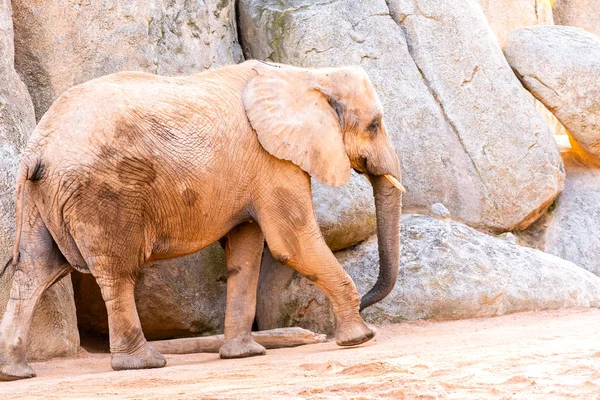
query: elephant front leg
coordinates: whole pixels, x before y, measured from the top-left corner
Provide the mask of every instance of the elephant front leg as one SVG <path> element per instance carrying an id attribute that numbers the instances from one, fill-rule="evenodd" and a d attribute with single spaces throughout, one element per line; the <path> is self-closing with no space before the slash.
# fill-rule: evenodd
<path id="1" fill-rule="evenodd" d="M 251 335 L 251 331 L 256 309 L 256 294 L 259 276 L 260 265 L 264 244 L 264 238 L 261 230 L 257 223 L 247 222 L 238 226 L 228 233 L 225 248 L 227 264 L 227 297 L 224 336 L 225 341 L 219 352 L 221 358 L 240 358 L 258 355 L 263 355 L 267 352 L 264 347 L 254 341 Z"/>
<path id="2" fill-rule="evenodd" d="M 310 280 L 323 291 L 330 301 L 336 318 L 336 343 L 341 346 L 351 346 L 363 343 L 374 337 L 375 331 L 366 324 L 359 313 L 360 299 L 355 285 L 351 278 L 341 266 L 323 239 L 313 211 L 310 195 L 302 197 L 298 195 L 293 202 L 289 200 L 292 196 L 288 198 L 274 200 L 261 208 L 260 221 L 266 240 L 271 252 L 276 260 L 293 268 Z"/>
<path id="3" fill-rule="evenodd" d="M 100 288 L 106 305 L 108 316 L 111 359 L 111 367 L 116 370 L 159 368 L 167 365 L 164 356 L 147 343 L 142 330 L 135 303 L 134 292 L 134 285 L 135 281 L 134 273 L 127 277 L 121 276 L 115 277 L 95 276 Z M 114 271 L 124 271 L 114 264 L 110 268 Z"/>

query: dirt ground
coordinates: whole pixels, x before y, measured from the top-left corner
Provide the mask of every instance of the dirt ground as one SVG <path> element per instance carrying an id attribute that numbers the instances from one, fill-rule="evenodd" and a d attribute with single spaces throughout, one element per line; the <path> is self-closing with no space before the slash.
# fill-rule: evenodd
<path id="1" fill-rule="evenodd" d="M 332 342 L 289 349 L 270 350 L 266 356 L 237 360 L 220 360 L 217 354 L 167 355 L 168 367 L 155 370 L 114 372 L 110 370 L 109 354 L 92 354 L 82 351 L 76 357 L 32 364 L 38 373 L 37 378 L 15 382 L 0 382 L 0 399 L 126 398 L 137 399 L 289 399 L 300 398 L 387 399 L 600 399 L 600 309 L 571 309 L 546 312 L 534 312 L 510 315 L 489 319 L 479 319 L 445 322 L 419 322 L 380 327 L 376 338 L 364 345 L 353 348 L 339 348 Z"/>

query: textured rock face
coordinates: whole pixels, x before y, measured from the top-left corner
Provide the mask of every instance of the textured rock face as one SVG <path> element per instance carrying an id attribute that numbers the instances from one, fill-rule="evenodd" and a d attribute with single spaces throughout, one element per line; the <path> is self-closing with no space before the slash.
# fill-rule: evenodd
<path id="1" fill-rule="evenodd" d="M 13 246 L 15 229 L 14 210 L 15 177 L 20 153 L 24 147 L 27 138 L 35 126 L 35 118 L 32 103 L 26 88 L 14 70 L 13 55 L 13 31 L 11 17 L 10 0 L 0 0 L 0 265 L 4 265 L 11 255 Z M 29 359 L 42 359 L 72 354 L 77 351 L 79 344 L 72 290 L 70 278 L 67 277 L 52 287 L 45 293 L 35 314 L 32 327 L 29 354 Z M 8 271 L 0 280 L 0 316 L 3 315 L 10 293 L 12 272 Z"/>
<path id="2" fill-rule="evenodd" d="M 13 0 L 16 50 L 16 69 L 23 78 L 32 96 L 38 120 L 60 94 L 72 86 L 103 75 L 124 70 L 137 70 L 166 75 L 178 75 L 195 73 L 211 67 L 240 62 L 241 58 L 234 21 L 234 2 L 228 0 L 212 1 L 190 0 L 136 0 L 124 2 L 115 2 L 110 0 L 82 1 L 69 0 L 60 2 L 28 0 Z"/>
<path id="3" fill-rule="evenodd" d="M 144 333 L 148 340 L 154 340 L 178 337 L 216 334 L 223 332 L 226 292 L 226 275 L 224 253 L 219 244 L 214 244 L 200 252 L 179 258 L 151 263 L 143 266 L 135 290 L 136 305 Z M 77 315 L 80 330 L 86 334 L 99 335 L 108 335 L 108 326 L 106 310 L 99 288 L 91 275 L 76 274 L 74 278 L 74 287 L 76 294 Z"/>
<path id="4" fill-rule="evenodd" d="M 2 0 L 0 4 L 0 263 L 4 263 L 10 256 L 14 239 L 14 201 L 15 179 L 20 152 L 24 147 L 28 137 L 35 127 L 35 120 L 31 100 L 25 86 L 21 81 L 14 69 L 13 54 L 13 36 L 10 7 L 10 1 Z"/>
<path id="5" fill-rule="evenodd" d="M 501 48 L 505 47 L 508 40 L 509 33 L 516 29 L 534 25 L 553 25 L 553 15 L 552 11 L 551 0 L 505 0 L 501 1 L 493 0 L 477 0 L 483 11 L 489 25 L 496 37 L 497 41 Z M 554 135 L 565 135 L 564 128 L 552 113 L 547 110 L 539 101 L 532 97 L 535 107 L 538 111 Z"/>
<path id="6" fill-rule="evenodd" d="M 358 243 L 376 232 L 375 208 L 372 189 L 370 184 L 365 177 L 360 176 L 353 171 L 351 177 L 347 184 L 342 187 L 336 188 L 324 185 L 312 179 L 313 200 L 318 221 L 325 240 L 330 248 L 334 251 L 343 249 Z"/>
<path id="7" fill-rule="evenodd" d="M 557 116 L 575 141 L 572 146 L 598 164 L 600 162 L 600 86 L 597 77 L 600 72 L 600 38 L 579 28 L 560 26 L 537 26 L 517 30 L 511 33 L 505 52 L 509 62 L 528 90 Z"/>
<path id="8" fill-rule="evenodd" d="M 402 246 L 400 272 L 395 289 L 381 302 L 362 312 L 366 320 L 373 323 L 386 323 L 428 318 L 451 319 L 474 317 L 486 317 L 529 310 L 552 309 L 577 306 L 600 306 L 600 278 L 572 263 L 542 252 L 514 244 L 512 240 L 504 240 L 483 234 L 462 224 L 419 215 L 403 215 L 401 240 Z M 261 297 L 257 317 L 260 329 L 267 329 L 277 326 L 296 325 L 331 334 L 334 320 L 328 301 L 320 291 L 303 277 L 265 257 L 261 273 L 260 296 L 271 296 L 268 302 Z M 354 280 L 360 293 L 364 294 L 376 282 L 378 257 L 376 238 L 373 237 L 353 248 L 336 253 L 336 257 Z"/>
<path id="9" fill-rule="evenodd" d="M 512 225 L 516 229 L 524 228 L 537 219 L 562 189 L 564 177 L 558 149 L 548 129 L 519 85 L 502 54 L 492 42 L 491 36 L 476 5 L 466 0 L 459 8 L 454 1 L 415 1 L 395 0 L 389 2 L 393 18 L 402 24 L 407 36 L 411 54 L 433 93 L 440 103 L 448 120 L 462 143 L 486 189 L 484 214 L 498 226 Z M 515 210 L 523 212 L 520 216 Z"/>
<path id="10" fill-rule="evenodd" d="M 267 248 L 263 255 L 258 291 L 256 319 L 259 330 L 274 329 L 274 328 L 296 326 L 311 330 L 315 332 L 331 334 L 335 331 L 335 321 L 329 300 L 313 283 L 291 268 L 276 262 Z M 360 293 L 364 295 L 369 288 Z"/>
<path id="11" fill-rule="evenodd" d="M 479 228 L 499 231 L 525 228 L 543 212 L 562 188 L 563 176 L 561 161 L 548 129 L 540 118 L 504 59 L 486 24 L 481 10 L 470 0 L 460 7 L 449 1 L 417 1 L 425 15 L 418 14 L 414 2 L 389 1 L 389 10 L 385 1 L 290 1 L 244 0 L 239 3 L 240 32 L 246 57 L 313 67 L 359 64 L 367 71 L 382 101 L 386 114 L 386 124 L 401 160 L 407 193 L 404 199 L 405 210 L 424 210 L 438 202 L 444 203 L 456 218 Z"/>
<path id="12" fill-rule="evenodd" d="M 533 245 L 544 251 L 572 262 L 600 276 L 600 237 L 598 228 L 600 224 L 600 168 L 585 162 L 575 151 L 565 150 L 562 154 L 567 175 L 564 192 L 558 199 L 550 212 L 534 224 L 531 228 L 524 232 L 525 236 L 520 238 L 528 244 Z"/>
<path id="13" fill-rule="evenodd" d="M 596 0 L 557 0 L 553 6 L 554 20 L 557 25 L 562 25 L 575 26 L 600 36 L 600 3 Z"/>
<path id="14" fill-rule="evenodd" d="M 506 45 L 509 33 L 514 30 L 520 28 L 533 25 L 553 25 L 553 16 L 552 7 L 549 0 L 475 0 L 481 6 L 490 27 L 496 36 L 498 43 L 502 49 Z"/>

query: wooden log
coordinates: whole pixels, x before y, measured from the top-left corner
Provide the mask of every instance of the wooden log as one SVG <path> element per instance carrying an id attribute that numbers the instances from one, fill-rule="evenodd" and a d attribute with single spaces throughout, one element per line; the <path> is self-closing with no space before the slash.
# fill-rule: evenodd
<path id="1" fill-rule="evenodd" d="M 326 335 L 322 334 L 317 334 L 308 330 L 296 327 L 282 328 L 255 332 L 251 333 L 256 342 L 268 349 L 291 347 L 310 344 L 322 343 L 326 341 Z M 197 337 L 155 341 L 150 342 L 153 347 L 158 351 L 164 354 L 180 354 L 203 353 L 218 353 L 220 347 L 222 346 L 224 339 L 223 335 L 216 335 L 212 336 Z"/>

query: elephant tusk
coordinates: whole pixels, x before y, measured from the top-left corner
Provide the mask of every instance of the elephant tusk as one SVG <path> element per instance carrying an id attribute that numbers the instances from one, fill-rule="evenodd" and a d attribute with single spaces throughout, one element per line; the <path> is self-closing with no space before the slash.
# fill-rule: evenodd
<path id="1" fill-rule="evenodd" d="M 384 177 L 394 186 L 402 192 L 406 192 L 406 190 L 403 186 L 396 178 L 391 175 L 387 174 L 385 174 Z"/>

